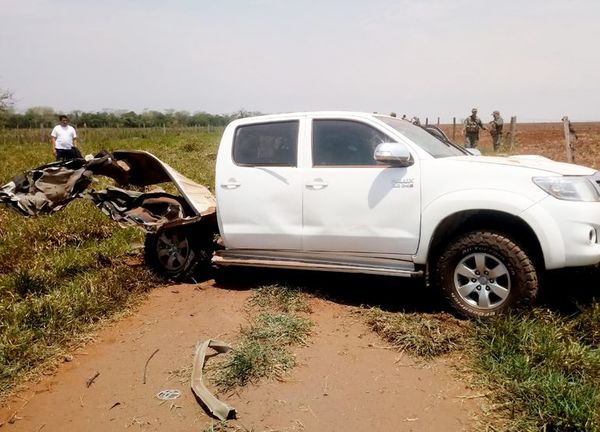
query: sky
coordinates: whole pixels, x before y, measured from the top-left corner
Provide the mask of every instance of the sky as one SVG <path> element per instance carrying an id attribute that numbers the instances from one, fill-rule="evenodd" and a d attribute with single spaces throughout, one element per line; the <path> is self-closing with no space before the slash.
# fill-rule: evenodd
<path id="1" fill-rule="evenodd" d="M 500 110 L 505 120 L 514 115 L 524 121 L 557 121 L 566 114 L 574 121 L 600 120 L 600 1 L 596 0 L 443 0 L 245 0 L 0 0 L 0 89 L 12 91 L 19 112 L 33 106 L 49 106 L 58 111 L 147 110 L 204 111 L 215 114 L 246 110 L 266 113 L 323 110 L 345 110 L 405 114 L 444 121 L 466 117 L 475 106 L 484 120 L 490 120 L 492 110 Z"/>

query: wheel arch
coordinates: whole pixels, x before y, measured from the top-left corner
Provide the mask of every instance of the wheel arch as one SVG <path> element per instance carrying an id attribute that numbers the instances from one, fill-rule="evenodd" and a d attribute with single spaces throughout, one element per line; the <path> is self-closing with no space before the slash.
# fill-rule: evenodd
<path id="1" fill-rule="evenodd" d="M 160 227 L 157 231 L 157 234 L 164 230 L 174 229 L 177 228 L 193 234 L 193 237 L 198 238 L 211 238 L 219 232 L 216 213 L 211 213 L 201 216 L 196 216 L 191 218 L 174 220 L 176 221 L 166 223 Z"/>
<path id="2" fill-rule="evenodd" d="M 460 211 L 447 216 L 437 225 L 429 241 L 427 264 L 428 269 L 432 267 L 432 261 L 436 260 L 449 242 L 468 232 L 485 230 L 507 236 L 525 250 L 532 260 L 537 269 L 544 269 L 544 254 L 540 241 L 535 232 L 527 222 L 518 216 L 503 211 L 482 209 Z"/>
<path id="3" fill-rule="evenodd" d="M 144 257 L 146 265 L 159 276 L 175 280 L 186 280 L 200 270 L 206 271 L 210 266 L 210 261 L 216 246 L 216 235 L 218 231 L 215 212 L 207 215 L 178 220 L 164 224 L 155 232 L 147 233 L 144 245 Z M 175 261 L 178 265 L 171 268 L 170 260 L 165 264 L 161 251 L 168 250 L 177 257 Z M 184 237 L 176 237 L 177 244 L 168 237 L 176 236 L 179 231 Z M 163 234 L 167 240 L 160 241 Z M 178 244 L 185 245 L 180 248 Z M 173 247 L 178 248 L 173 251 Z"/>

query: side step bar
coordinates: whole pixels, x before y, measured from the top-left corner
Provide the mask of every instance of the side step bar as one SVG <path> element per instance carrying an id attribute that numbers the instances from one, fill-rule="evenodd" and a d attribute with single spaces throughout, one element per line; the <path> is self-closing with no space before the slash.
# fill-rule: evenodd
<path id="1" fill-rule="evenodd" d="M 351 263 L 331 260 L 305 259 L 255 255 L 252 254 L 228 253 L 228 251 L 219 251 L 212 257 L 212 263 L 217 266 L 236 266 L 291 269 L 354 273 L 372 274 L 405 277 L 423 277 L 423 271 L 415 270 L 413 263 L 397 262 L 393 267 L 380 265 Z"/>

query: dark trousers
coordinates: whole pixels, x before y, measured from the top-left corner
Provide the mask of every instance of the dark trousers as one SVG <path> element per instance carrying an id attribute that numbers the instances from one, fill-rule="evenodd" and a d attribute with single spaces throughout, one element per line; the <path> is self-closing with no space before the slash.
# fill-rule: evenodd
<path id="1" fill-rule="evenodd" d="M 70 149 L 56 149 L 56 160 L 59 161 L 64 161 L 73 159 L 82 158 L 82 157 L 81 153 L 78 148 L 74 147 Z"/>
<path id="2" fill-rule="evenodd" d="M 477 134 L 472 134 L 466 133 L 465 136 L 465 147 L 468 148 L 476 148 L 479 139 L 479 135 Z"/>
<path id="3" fill-rule="evenodd" d="M 493 145 L 494 150 L 496 151 L 499 149 L 502 142 L 502 132 L 499 133 L 495 135 L 492 135 L 492 139 Z"/>

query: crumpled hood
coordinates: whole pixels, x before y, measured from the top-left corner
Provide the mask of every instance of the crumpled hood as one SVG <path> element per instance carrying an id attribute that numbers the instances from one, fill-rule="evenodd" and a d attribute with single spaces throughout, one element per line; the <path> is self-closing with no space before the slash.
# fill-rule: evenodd
<path id="1" fill-rule="evenodd" d="M 557 162 L 542 156 L 534 155 L 517 155 L 508 157 L 480 156 L 470 156 L 455 158 L 458 160 L 474 163 L 482 163 L 518 167 L 546 171 L 550 173 L 561 175 L 591 175 L 595 173 L 595 170 L 591 168 L 573 164 Z"/>

